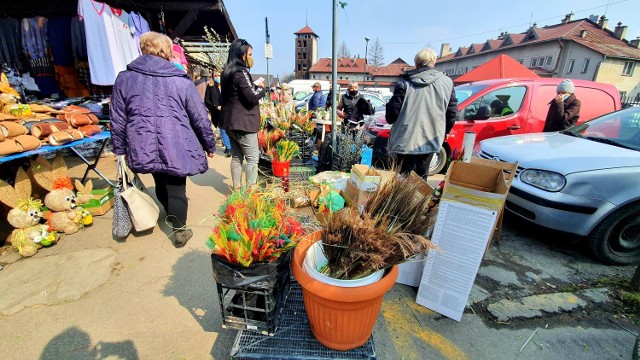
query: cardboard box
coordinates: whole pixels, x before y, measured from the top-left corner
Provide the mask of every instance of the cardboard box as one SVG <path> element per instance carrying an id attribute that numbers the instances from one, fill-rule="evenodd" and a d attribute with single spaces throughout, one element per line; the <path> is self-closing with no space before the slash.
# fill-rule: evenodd
<path id="1" fill-rule="evenodd" d="M 477 158 L 472 158 L 470 163 L 458 161 L 453 162 L 449 168 L 445 180 L 445 185 L 442 199 L 457 201 L 476 206 L 499 211 L 498 218 L 491 236 L 487 245 L 487 251 L 496 230 L 500 236 L 501 231 L 504 208 L 505 203 L 511 183 L 517 167 L 517 162 L 516 164 Z"/>
<path id="2" fill-rule="evenodd" d="M 355 205 L 358 208 L 365 205 L 368 200 L 377 190 L 366 190 L 358 188 L 353 182 L 349 181 L 347 184 L 346 192 L 346 197 L 348 197 L 351 203 Z"/>
<path id="3" fill-rule="evenodd" d="M 317 210 L 318 204 L 318 200 L 321 195 L 325 195 L 330 190 L 326 189 L 321 189 L 323 190 L 317 189 L 319 190 L 313 190 L 308 193 L 311 200 L 312 204 L 311 208 L 316 217 L 316 218 L 321 225 L 325 225 L 330 218 L 331 214 L 329 213 L 319 213 Z M 338 190 L 339 194 L 342 196 L 345 201 L 345 208 L 352 205 L 351 201 L 342 190 Z"/>
<path id="4" fill-rule="evenodd" d="M 91 195 L 92 193 L 93 199 L 89 203 L 80 205 L 85 209 L 90 211 L 94 216 L 98 216 L 103 215 L 111 209 L 114 205 L 115 201 L 113 189 L 112 187 L 109 187 L 105 189 L 100 189 L 92 190 Z"/>
<path id="5" fill-rule="evenodd" d="M 381 180 L 381 176 L 379 172 L 374 168 L 367 165 L 357 164 L 352 165 L 351 174 L 356 176 L 361 182 L 365 182 L 370 183 L 379 184 Z"/>

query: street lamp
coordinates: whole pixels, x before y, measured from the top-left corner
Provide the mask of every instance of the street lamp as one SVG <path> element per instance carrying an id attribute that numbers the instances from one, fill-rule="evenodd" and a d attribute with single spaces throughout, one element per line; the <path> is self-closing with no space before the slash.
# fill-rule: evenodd
<path id="1" fill-rule="evenodd" d="M 363 91 L 366 83 L 366 71 L 367 59 L 368 43 L 370 39 L 367 37 L 365 37 L 366 44 L 365 47 L 365 57 L 364 59 L 365 61 L 363 75 Z"/>

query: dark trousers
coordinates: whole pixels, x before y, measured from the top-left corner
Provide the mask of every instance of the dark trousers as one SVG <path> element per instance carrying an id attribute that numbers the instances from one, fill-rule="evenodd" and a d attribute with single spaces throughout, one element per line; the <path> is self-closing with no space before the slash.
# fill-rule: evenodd
<path id="1" fill-rule="evenodd" d="M 188 205 L 186 194 L 186 177 L 180 177 L 159 173 L 152 173 L 155 183 L 155 189 L 156 195 L 166 212 L 169 220 L 173 225 L 174 228 L 181 228 L 186 225 Z"/>
<path id="2" fill-rule="evenodd" d="M 426 182 L 428 176 L 430 163 L 435 153 L 431 153 L 429 154 L 410 155 L 406 154 L 396 154 L 396 160 L 399 165 L 400 163 L 400 174 L 406 177 L 413 171 L 419 176 L 423 178 Z"/>

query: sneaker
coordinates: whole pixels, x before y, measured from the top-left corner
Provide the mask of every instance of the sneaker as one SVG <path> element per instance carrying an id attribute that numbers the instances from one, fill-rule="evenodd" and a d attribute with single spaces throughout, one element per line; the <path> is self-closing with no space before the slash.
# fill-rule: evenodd
<path id="1" fill-rule="evenodd" d="M 193 234 L 192 230 L 190 229 L 184 229 L 180 230 L 177 230 L 174 234 L 174 245 L 176 248 L 180 248 L 186 245 L 187 242 L 192 238 Z"/>
<path id="2" fill-rule="evenodd" d="M 225 151 L 225 157 L 227 157 L 227 158 L 232 156 L 231 153 L 230 149 L 226 148 Z"/>

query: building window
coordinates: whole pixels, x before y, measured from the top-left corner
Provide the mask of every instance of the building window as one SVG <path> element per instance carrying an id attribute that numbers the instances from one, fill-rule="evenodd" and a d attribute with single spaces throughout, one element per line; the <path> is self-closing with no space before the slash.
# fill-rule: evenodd
<path id="1" fill-rule="evenodd" d="M 573 72 L 574 67 L 575 63 L 575 59 L 570 59 L 568 64 L 566 73 L 569 74 Z"/>
<path id="2" fill-rule="evenodd" d="M 307 60 L 305 59 L 307 59 L 307 55 L 306 52 L 302 52 L 304 53 L 301 55 L 303 55 L 303 59 Z"/>
<path id="3" fill-rule="evenodd" d="M 297 70 L 300 71 L 302 70 L 301 66 L 303 66 L 301 64 L 297 64 Z"/>
<path id="4" fill-rule="evenodd" d="M 587 72 L 589 66 L 590 60 L 589 58 L 585 58 L 584 61 L 583 66 L 581 72 L 583 74 Z"/>
<path id="5" fill-rule="evenodd" d="M 328 75 L 327 74 L 326 79 L 329 80 L 330 76 Z"/>
<path id="6" fill-rule="evenodd" d="M 315 75 L 312 75 L 312 79 L 315 79 Z"/>
<path id="7" fill-rule="evenodd" d="M 547 56 L 546 59 L 545 66 L 551 66 L 552 62 L 552 56 Z"/>
<path id="8" fill-rule="evenodd" d="M 635 66 L 635 62 L 631 61 L 627 61 L 624 66 L 622 74 L 624 76 L 632 76 Z"/>
<path id="9" fill-rule="evenodd" d="M 339 79 L 342 80 L 343 78 L 344 77 L 340 76 Z"/>
<path id="10" fill-rule="evenodd" d="M 517 62 L 521 64 L 523 64 L 524 60 L 525 59 L 517 59 Z"/>
<path id="11" fill-rule="evenodd" d="M 297 58 L 298 60 L 302 59 L 302 56 L 300 52 L 297 53 Z"/>
<path id="12" fill-rule="evenodd" d="M 299 39 L 297 42 L 297 46 L 300 47 L 301 47 L 301 42 Z"/>
<path id="13" fill-rule="evenodd" d="M 545 57 L 539 57 L 538 62 L 539 66 L 538 64 L 539 67 L 543 67 L 545 63 Z"/>
<path id="14" fill-rule="evenodd" d="M 532 68 L 537 66 L 537 58 L 532 58 L 531 60 L 530 67 Z"/>
<path id="15" fill-rule="evenodd" d="M 303 47 L 307 47 L 307 42 L 305 39 L 303 42 Z"/>

